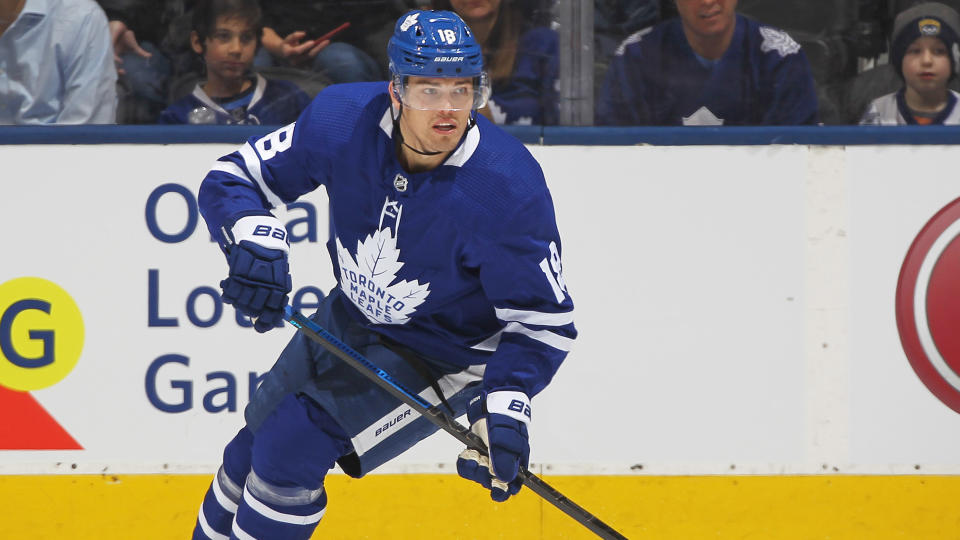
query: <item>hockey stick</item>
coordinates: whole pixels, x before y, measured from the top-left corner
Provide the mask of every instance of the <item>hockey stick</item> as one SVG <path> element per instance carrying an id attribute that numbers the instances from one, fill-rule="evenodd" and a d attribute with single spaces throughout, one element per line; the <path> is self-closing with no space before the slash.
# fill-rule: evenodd
<path id="1" fill-rule="evenodd" d="M 284 318 L 311 339 L 398 399 L 415 410 L 434 424 L 453 436 L 467 446 L 486 454 L 487 449 L 481 438 L 447 414 L 418 395 L 408 390 L 360 354 L 318 325 L 288 305 L 284 311 Z M 600 537 L 606 540 L 627 540 L 624 536 L 592 514 L 569 499 L 554 488 L 522 466 L 519 473 L 524 485 Z"/>

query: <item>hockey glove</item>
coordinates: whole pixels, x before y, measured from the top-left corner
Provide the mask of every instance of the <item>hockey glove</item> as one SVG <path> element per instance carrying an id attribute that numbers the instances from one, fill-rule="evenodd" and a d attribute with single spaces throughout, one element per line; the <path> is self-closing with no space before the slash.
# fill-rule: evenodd
<path id="1" fill-rule="evenodd" d="M 274 216 L 248 216 L 237 221 L 230 231 L 235 243 L 227 245 L 226 252 L 229 269 L 229 276 L 220 283 L 224 303 L 232 305 L 242 313 L 254 319 L 254 328 L 261 333 L 283 325 L 283 313 L 292 285 L 287 258 L 288 246 L 286 242 L 286 232 L 282 224 Z"/>
<path id="2" fill-rule="evenodd" d="M 469 448 L 460 453 L 457 462 L 457 469 L 460 476 L 477 482 L 491 490 L 491 497 L 494 501 L 501 502 L 518 493 L 522 485 L 522 479 L 518 474 L 521 467 L 526 468 L 529 460 L 528 424 L 531 418 L 530 399 L 520 391 L 495 391 L 488 393 L 484 391 L 470 402 L 467 411 L 472 431 L 482 438 L 488 448 L 488 456 Z"/>

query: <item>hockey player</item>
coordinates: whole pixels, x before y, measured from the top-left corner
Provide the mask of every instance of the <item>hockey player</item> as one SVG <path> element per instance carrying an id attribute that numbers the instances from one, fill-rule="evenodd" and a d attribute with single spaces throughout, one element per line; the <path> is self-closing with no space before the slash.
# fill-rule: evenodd
<path id="1" fill-rule="evenodd" d="M 514 1 L 443 0 L 431 0 L 432 9 L 454 11 L 472 28 L 484 53 L 484 62 L 491 81 L 491 95 L 486 108 L 479 111 L 497 124 L 530 125 L 557 125 L 559 113 L 559 57 L 557 32 L 551 28 L 542 13 L 549 13 L 549 6 L 541 0 Z"/>
<path id="2" fill-rule="evenodd" d="M 331 203 L 331 236 L 327 246 L 339 281 L 312 318 L 401 382 L 459 417 L 466 410 L 472 429 L 489 442 L 491 459 L 466 449 L 457 460 L 458 473 L 489 488 L 493 500 L 501 501 L 520 490 L 519 467 L 528 464 L 530 399 L 548 384 L 576 338 L 572 301 L 563 278 L 560 243 L 551 199 L 539 166 L 524 146 L 476 113 L 490 94 L 479 48 L 469 28 L 451 11 L 413 11 L 399 18 L 388 45 L 391 82 L 334 85 L 322 91 L 295 123 L 249 142 L 217 161 L 200 186 L 199 204 L 206 223 L 226 254 L 230 275 L 221 283 L 224 300 L 255 319 L 258 332 L 282 325 L 282 312 L 291 284 L 288 272 L 286 230 L 268 210 L 324 185 Z M 350 476 L 361 477 L 435 431 L 436 427 L 300 334 L 295 334 L 245 410 L 246 425 L 224 450 L 223 463 L 203 501 L 193 538 L 308 539 L 326 509 L 324 477 L 336 462 Z"/>
<path id="3" fill-rule="evenodd" d="M 783 31 L 754 21 L 736 13 L 737 0 L 676 0 L 679 18 L 671 19 L 639 32 L 627 38 L 612 58 L 597 107 L 597 123 L 609 125 L 793 125 L 818 123 L 818 105 L 814 83 L 807 58 L 797 43 Z"/>
<path id="4" fill-rule="evenodd" d="M 960 27 L 960 15 L 950 7 L 935 1 L 914 6 L 902 12 L 895 18 L 891 44 L 890 62 L 905 84 L 899 91 L 882 96 L 872 101 L 859 122 L 863 125 L 951 125 L 960 124 L 960 109 L 957 105 L 960 94 L 948 88 L 948 82 L 956 76 L 958 48 L 958 31 Z"/>
<path id="5" fill-rule="evenodd" d="M 196 3 L 192 17 L 191 48 L 201 57 L 206 73 L 206 80 L 198 83 L 191 93 L 170 105 L 160 115 L 159 124 L 251 124 L 282 125 L 294 121 L 311 99 L 292 82 L 280 80 L 267 80 L 262 75 L 250 73 L 262 26 L 260 6 L 256 0 L 203 0 Z"/>

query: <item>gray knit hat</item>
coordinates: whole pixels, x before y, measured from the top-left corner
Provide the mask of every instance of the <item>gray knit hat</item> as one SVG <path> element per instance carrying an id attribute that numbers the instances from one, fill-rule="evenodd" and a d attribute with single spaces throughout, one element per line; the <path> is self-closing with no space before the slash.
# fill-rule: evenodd
<path id="1" fill-rule="evenodd" d="M 951 65 L 951 79 L 956 73 L 958 61 L 957 56 L 960 52 L 958 45 L 958 35 L 960 35 L 960 15 L 950 7 L 938 2 L 926 2 L 914 6 L 899 13 L 896 17 L 894 23 L 890 56 L 891 62 L 899 76 L 903 79 L 902 68 L 902 63 L 907 49 L 911 43 L 921 36 L 938 37 L 947 47 Z"/>

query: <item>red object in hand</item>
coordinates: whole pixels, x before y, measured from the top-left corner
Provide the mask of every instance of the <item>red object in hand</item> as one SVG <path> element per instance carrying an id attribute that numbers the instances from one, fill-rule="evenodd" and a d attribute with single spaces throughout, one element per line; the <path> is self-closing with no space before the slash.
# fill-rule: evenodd
<path id="1" fill-rule="evenodd" d="M 314 41 L 318 43 L 328 40 L 335 35 L 348 28 L 351 24 L 349 21 L 344 23 L 316 39 Z"/>

